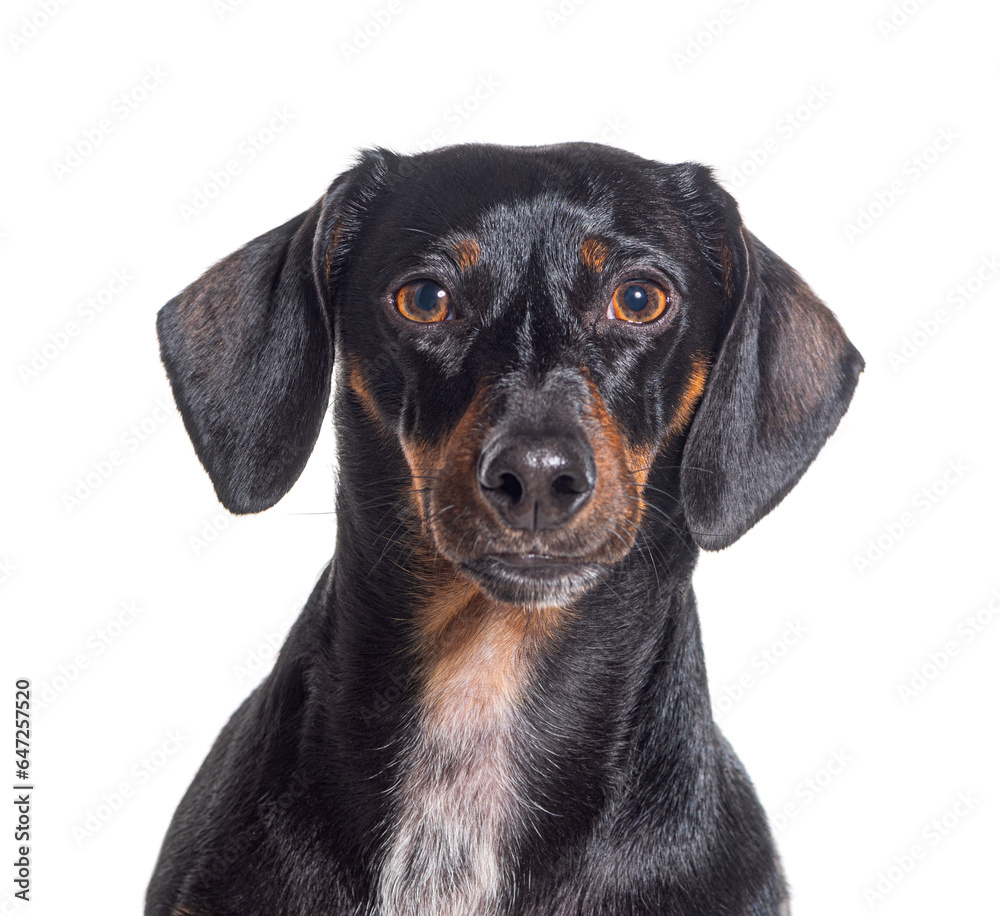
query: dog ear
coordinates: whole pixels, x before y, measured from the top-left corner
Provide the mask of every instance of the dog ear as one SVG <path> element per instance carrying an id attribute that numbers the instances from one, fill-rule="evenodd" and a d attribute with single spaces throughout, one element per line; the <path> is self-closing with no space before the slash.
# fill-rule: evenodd
<path id="1" fill-rule="evenodd" d="M 303 469 L 319 433 L 330 393 L 333 358 L 333 303 L 328 302 L 331 258 L 341 243 L 331 237 L 352 186 L 364 162 L 335 181 L 323 199 L 306 212 L 254 240 L 215 265 L 159 311 L 157 325 L 161 356 L 187 431 L 224 507 L 235 513 L 252 513 L 271 507 L 291 488 Z"/>
<path id="2" fill-rule="evenodd" d="M 681 495 L 686 519 L 698 545 L 714 551 L 729 546 L 778 504 L 794 486 L 838 424 L 851 399 L 864 362 L 834 316 L 792 268 L 743 228 L 731 197 L 725 194 L 730 206 L 726 247 L 719 259 L 735 312 L 685 443 L 681 465 Z"/>

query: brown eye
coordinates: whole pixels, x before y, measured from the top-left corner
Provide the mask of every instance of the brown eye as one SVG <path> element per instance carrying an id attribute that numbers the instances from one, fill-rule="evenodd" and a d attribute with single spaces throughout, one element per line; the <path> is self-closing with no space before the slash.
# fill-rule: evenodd
<path id="1" fill-rule="evenodd" d="M 443 321 L 451 318 L 450 296 L 440 285 L 428 280 L 417 280 L 404 285 L 397 293 L 395 299 L 396 308 L 403 316 L 412 321 L 423 323 L 430 323 Z"/>
<path id="2" fill-rule="evenodd" d="M 633 323 L 649 323 L 662 315 L 670 301 L 667 293 L 658 285 L 649 281 L 629 281 L 618 286 L 614 292 L 606 314 L 606 318 L 621 320 Z"/>

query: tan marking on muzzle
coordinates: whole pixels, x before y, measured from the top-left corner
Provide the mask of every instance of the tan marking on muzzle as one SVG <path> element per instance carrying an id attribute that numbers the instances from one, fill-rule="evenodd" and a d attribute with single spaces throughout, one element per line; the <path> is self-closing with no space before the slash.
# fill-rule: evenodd
<path id="1" fill-rule="evenodd" d="M 647 507 L 641 491 L 646 482 L 656 446 L 634 445 L 629 444 L 619 425 L 607 407 L 595 383 L 587 376 L 587 384 L 591 394 L 588 412 L 596 422 L 601 434 L 591 437 L 597 471 L 598 483 L 591 501 L 596 497 L 611 507 L 610 519 L 618 518 L 626 522 L 629 535 L 633 539 Z M 634 498 L 633 493 L 637 488 L 640 492 Z"/>
<path id="2" fill-rule="evenodd" d="M 478 427 L 485 408 L 486 386 L 480 386 L 466 410 L 455 427 L 440 443 L 430 443 L 401 439 L 401 445 L 413 478 L 414 488 L 418 495 L 425 532 L 432 533 L 449 520 L 441 518 L 441 508 L 451 506 L 447 511 L 455 514 L 474 507 L 476 496 L 476 468 L 482 437 Z M 438 485 L 446 501 L 436 513 L 428 498 L 428 478 Z M 442 480 L 447 462 L 449 480 Z M 464 487 L 449 486 L 450 483 L 464 484 Z"/>

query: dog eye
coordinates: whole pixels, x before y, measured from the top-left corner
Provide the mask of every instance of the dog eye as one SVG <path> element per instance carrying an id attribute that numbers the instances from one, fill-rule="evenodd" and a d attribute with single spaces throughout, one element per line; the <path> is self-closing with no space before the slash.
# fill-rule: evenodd
<path id="1" fill-rule="evenodd" d="M 631 280 L 615 288 L 606 314 L 606 318 L 621 320 L 633 323 L 648 323 L 660 317 L 671 300 L 666 291 L 657 284 L 643 280 Z"/>
<path id="2" fill-rule="evenodd" d="M 416 280 L 405 285 L 396 293 L 395 302 L 397 310 L 409 320 L 421 323 L 432 323 L 446 320 L 452 317 L 451 313 L 450 298 L 446 290 L 431 280 Z"/>

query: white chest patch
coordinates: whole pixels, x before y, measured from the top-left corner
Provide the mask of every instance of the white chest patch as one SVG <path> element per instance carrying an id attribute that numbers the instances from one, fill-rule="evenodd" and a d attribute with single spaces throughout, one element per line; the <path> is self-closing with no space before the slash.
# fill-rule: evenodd
<path id="1" fill-rule="evenodd" d="M 475 637 L 441 662 L 430 674 L 416 739 L 404 762 L 404 773 L 397 796 L 400 801 L 395 834 L 383 866 L 379 892 L 378 916 L 499 916 L 508 896 L 512 878 L 509 867 L 511 843 L 523 816 L 512 752 L 512 737 L 518 727 L 518 688 L 524 668 L 522 653 L 487 624 Z"/>

